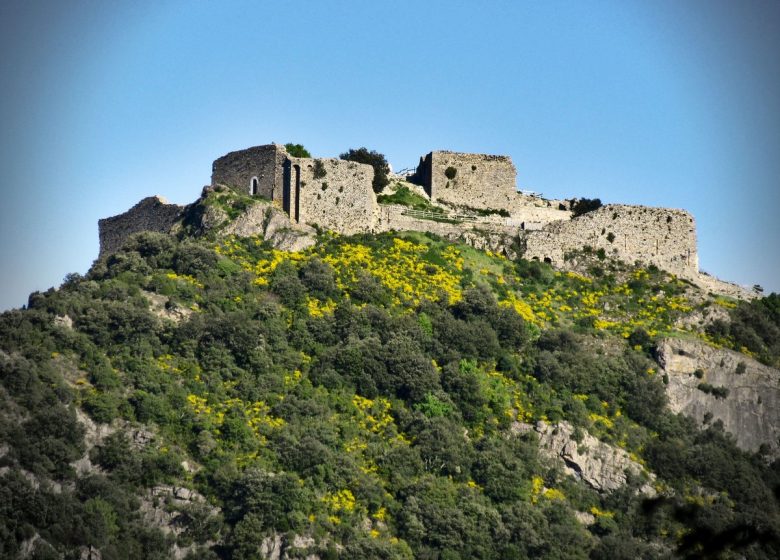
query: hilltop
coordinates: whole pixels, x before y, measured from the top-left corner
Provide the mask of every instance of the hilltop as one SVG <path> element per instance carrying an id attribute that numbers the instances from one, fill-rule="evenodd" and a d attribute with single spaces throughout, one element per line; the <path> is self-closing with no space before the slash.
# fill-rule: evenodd
<path id="1" fill-rule="evenodd" d="M 700 288 L 698 276 L 681 274 L 648 260 L 620 259 L 597 224 L 631 210 L 633 220 L 667 226 L 664 216 L 687 220 L 687 213 L 607 205 L 579 215 L 533 200 L 529 212 L 565 212 L 569 218 L 524 232 L 561 240 L 570 227 L 596 231 L 596 240 L 533 260 L 533 235 L 500 233 L 517 214 L 450 206 L 407 177 L 393 177 L 376 195 L 369 170 L 349 167 L 372 193 L 372 216 L 414 220 L 407 229 L 343 231 L 295 218 L 295 201 L 260 190 L 278 179 L 273 173 L 258 175 L 254 193 L 220 182 L 204 189 L 198 201 L 182 208 L 152 196 L 124 215 L 101 222 L 101 254 L 86 275 L 70 274 L 60 288 L 31 294 L 26 308 L 0 314 L 0 556 L 30 558 L 663 558 L 674 557 L 777 558 L 780 551 L 780 444 L 780 296 L 737 299 Z M 325 163 L 327 192 L 339 199 L 338 163 Z M 685 261 L 664 256 L 665 261 L 689 270 Z M 307 207 L 300 196 L 299 219 Z"/>
<path id="2" fill-rule="evenodd" d="M 308 152 L 290 155 L 284 145 L 270 144 L 229 153 L 214 161 L 210 189 L 227 189 L 245 197 L 244 207 L 263 200 L 287 215 L 290 229 L 309 225 L 343 234 L 397 231 L 426 231 L 509 256 L 543 261 L 565 269 L 567 253 L 587 247 L 621 260 L 658 266 L 715 293 L 745 299 L 756 295 L 740 287 L 699 273 L 695 221 L 685 210 L 614 204 L 602 206 L 600 200 L 547 200 L 534 193 L 516 191 L 516 168 L 508 156 L 435 151 L 427 154 L 413 171 L 387 179 L 389 169 L 382 154 L 363 152 L 363 160 L 309 157 Z M 188 208 L 164 203 L 160 197 L 149 197 L 124 214 L 100 221 L 101 254 L 117 249 L 129 234 L 139 231 L 169 232 L 188 215 Z M 244 219 L 242 233 L 259 233 L 263 223 Z M 384 164 L 368 165 L 374 156 Z M 413 196 L 398 196 L 399 191 Z"/>

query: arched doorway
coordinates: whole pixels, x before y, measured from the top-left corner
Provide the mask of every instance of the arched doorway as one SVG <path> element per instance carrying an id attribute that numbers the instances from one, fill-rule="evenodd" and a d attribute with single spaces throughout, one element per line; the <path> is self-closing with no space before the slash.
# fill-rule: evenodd
<path id="1" fill-rule="evenodd" d="M 250 195 L 257 195 L 258 193 L 258 178 L 253 176 L 250 182 Z"/>

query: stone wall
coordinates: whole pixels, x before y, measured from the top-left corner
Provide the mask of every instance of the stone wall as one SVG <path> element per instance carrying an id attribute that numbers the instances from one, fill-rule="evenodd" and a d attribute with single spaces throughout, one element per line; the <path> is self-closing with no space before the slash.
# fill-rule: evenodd
<path id="1" fill-rule="evenodd" d="M 587 245 L 596 250 L 603 248 L 609 255 L 631 263 L 638 261 L 655 265 L 679 276 L 695 280 L 698 275 L 698 260 L 694 217 L 684 210 L 622 205 L 607 205 L 569 221 L 553 222 L 536 231 L 526 231 L 524 235 L 526 246 L 525 258 L 530 259 L 548 260 L 557 266 L 563 266 L 565 252 L 579 249 Z"/>
<path id="2" fill-rule="evenodd" d="M 334 159 L 287 158 L 283 172 L 284 179 L 282 206 L 294 223 L 313 224 L 345 234 L 351 234 L 371 230 L 376 219 L 377 203 L 372 187 L 374 169 L 369 165 Z"/>
<path id="3" fill-rule="evenodd" d="M 155 196 L 144 199 L 123 214 L 99 220 L 100 257 L 116 252 L 131 234 L 143 231 L 169 232 L 174 224 L 181 219 L 185 207 L 173 204 L 168 204 L 162 197 Z"/>
<path id="4" fill-rule="evenodd" d="M 287 157 L 286 149 L 282 145 L 270 144 L 228 153 L 213 162 L 212 171 L 212 185 L 224 185 L 246 194 L 257 194 L 272 200 L 280 200 L 282 191 L 282 174 L 283 164 Z"/>
<path id="5" fill-rule="evenodd" d="M 516 170 L 509 156 L 459 153 L 444 151 L 435 151 L 428 154 L 422 161 L 418 174 L 431 200 L 476 208 L 508 209 L 516 195 Z M 446 175 L 449 168 L 455 172 L 451 178 Z"/>

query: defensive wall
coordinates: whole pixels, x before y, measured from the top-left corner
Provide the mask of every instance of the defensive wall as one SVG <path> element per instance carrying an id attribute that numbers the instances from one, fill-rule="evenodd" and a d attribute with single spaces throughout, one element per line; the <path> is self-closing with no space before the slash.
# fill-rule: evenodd
<path id="1" fill-rule="evenodd" d="M 224 185 L 246 194 L 262 196 L 271 200 L 281 200 L 283 184 L 283 165 L 288 156 L 284 146 L 275 144 L 252 147 L 244 150 L 231 152 L 213 161 L 211 185 Z"/>
<path id="2" fill-rule="evenodd" d="M 587 245 L 595 250 L 604 249 L 607 254 L 631 263 L 638 261 L 655 265 L 677 275 L 692 279 L 698 276 L 698 260 L 695 222 L 692 216 L 684 210 L 610 204 L 568 221 L 551 222 L 538 230 L 524 232 L 526 249 L 524 258 L 543 260 L 559 266 L 563 264 L 564 254 Z"/>
<path id="3" fill-rule="evenodd" d="M 495 214 L 451 221 L 425 219 L 403 206 L 378 205 L 372 188 L 373 170 L 371 166 L 332 158 L 297 158 L 289 156 L 283 146 L 272 144 L 229 153 L 213 162 L 212 185 L 221 184 L 241 192 L 265 197 L 284 210 L 294 224 L 312 224 L 344 234 L 398 230 L 429 231 L 450 239 L 459 239 L 478 247 L 510 253 L 520 251 L 525 258 L 543 260 L 563 267 L 565 253 L 588 246 L 625 261 L 652 264 L 686 278 L 698 280 L 698 256 L 694 218 L 683 210 L 611 204 L 572 219 L 568 206 L 562 201 L 551 201 L 518 193 L 515 189 L 515 168 L 510 157 L 435 151 L 422 158 L 413 180 L 421 185 L 434 202 L 443 202 L 455 214 L 473 209 L 508 210 L 509 217 Z M 143 199 L 127 213 L 99 221 L 101 255 L 116 251 L 128 235 L 143 230 L 167 232 L 182 218 L 184 207 L 168 204 L 158 197 Z M 712 280 L 712 289 L 718 289 L 718 280 Z"/>
<path id="4" fill-rule="evenodd" d="M 376 218 L 377 202 L 372 187 L 374 172 L 370 165 L 335 159 L 288 158 L 284 165 L 284 170 L 282 206 L 293 222 L 303 224 L 313 224 L 345 234 L 351 234 L 370 230 Z"/>
<path id="5" fill-rule="evenodd" d="M 497 155 L 459 153 L 446 151 L 434 151 L 421 158 L 414 180 L 424 187 L 432 202 L 442 202 L 457 206 L 490 209 L 508 209 L 516 195 L 516 169 L 510 157 Z"/>
<path id="6" fill-rule="evenodd" d="M 151 196 L 143 199 L 129 210 L 119 215 L 99 220 L 98 224 L 99 228 L 100 256 L 116 252 L 122 245 L 129 235 L 142 231 L 169 232 L 175 223 L 179 221 L 182 217 L 185 207 L 167 203 L 161 196 Z"/>

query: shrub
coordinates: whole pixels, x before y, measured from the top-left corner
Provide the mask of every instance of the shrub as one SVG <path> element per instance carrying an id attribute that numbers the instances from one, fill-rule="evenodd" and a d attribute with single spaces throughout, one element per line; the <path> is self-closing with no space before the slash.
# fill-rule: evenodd
<path id="1" fill-rule="evenodd" d="M 384 155 L 373 150 L 369 151 L 365 146 L 357 149 L 351 149 L 338 157 L 343 160 L 371 165 L 374 169 L 374 178 L 372 184 L 373 189 L 375 193 L 381 192 L 389 183 L 388 175 L 389 171 L 389 165 Z"/>
<path id="2" fill-rule="evenodd" d="M 602 206 L 600 199 L 592 199 L 583 198 L 572 200 L 571 205 L 572 217 L 576 217 L 595 210 Z"/>
<path id="3" fill-rule="evenodd" d="M 311 154 L 305 149 L 303 145 L 299 144 L 288 143 L 284 145 L 285 149 L 290 156 L 300 158 L 311 158 Z"/>
<path id="4" fill-rule="evenodd" d="M 609 232 L 607 236 L 607 240 L 611 243 L 614 242 L 615 238 L 615 234 L 613 232 Z"/>
<path id="5" fill-rule="evenodd" d="M 327 171 L 321 159 L 318 159 L 314 161 L 313 175 L 315 179 L 319 179 L 323 178 L 327 175 Z M 325 185 L 325 183 L 322 184 Z"/>
<path id="6" fill-rule="evenodd" d="M 457 174 L 457 169 L 452 166 L 448 166 L 445 171 L 445 175 L 449 180 L 453 180 Z"/>

